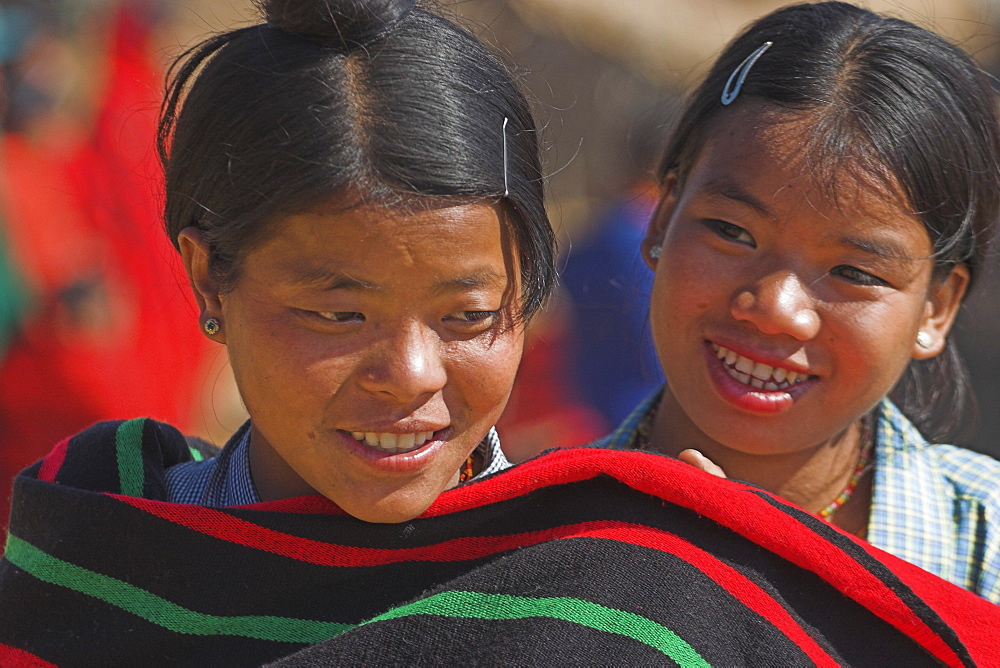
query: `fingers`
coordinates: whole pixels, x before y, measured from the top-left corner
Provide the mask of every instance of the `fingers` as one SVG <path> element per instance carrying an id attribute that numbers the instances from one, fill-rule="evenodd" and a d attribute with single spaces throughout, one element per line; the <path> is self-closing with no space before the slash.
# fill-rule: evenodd
<path id="1" fill-rule="evenodd" d="M 679 453 L 678 459 L 699 469 L 713 475 L 723 478 L 727 478 L 724 470 L 696 449 L 687 449 Z"/>

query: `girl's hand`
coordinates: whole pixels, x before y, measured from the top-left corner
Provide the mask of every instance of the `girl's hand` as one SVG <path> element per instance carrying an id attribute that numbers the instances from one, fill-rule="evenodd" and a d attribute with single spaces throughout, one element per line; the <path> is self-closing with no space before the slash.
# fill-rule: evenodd
<path id="1" fill-rule="evenodd" d="M 709 459 L 699 451 L 694 449 L 686 449 L 679 453 L 678 459 L 703 471 L 722 478 L 728 478 L 722 468 Z"/>

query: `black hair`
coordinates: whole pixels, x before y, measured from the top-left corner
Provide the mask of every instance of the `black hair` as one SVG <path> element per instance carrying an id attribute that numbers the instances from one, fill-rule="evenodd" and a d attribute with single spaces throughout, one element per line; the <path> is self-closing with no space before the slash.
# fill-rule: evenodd
<path id="1" fill-rule="evenodd" d="M 176 247 L 178 234 L 190 225 L 200 230 L 210 249 L 210 269 L 225 288 L 238 280 L 243 257 L 272 234 L 273 221 L 339 199 L 345 207 L 373 203 L 390 207 L 432 206 L 442 201 L 497 201 L 516 254 L 522 281 L 520 316 L 528 318 L 540 308 L 555 282 L 555 239 L 545 211 L 537 134 L 528 103 L 504 63 L 467 31 L 421 0 L 261 0 L 260 5 L 266 22 L 213 36 L 185 52 L 172 67 L 159 125 L 158 146 L 166 177 L 165 225 Z"/>
<path id="2" fill-rule="evenodd" d="M 817 172 L 817 181 L 835 189 L 835 174 L 847 167 L 901 193 L 926 226 L 934 248 L 935 278 L 942 279 L 958 264 L 965 264 L 974 280 L 986 256 L 1000 210 L 1000 136 L 995 97 L 984 73 L 964 51 L 935 34 L 906 21 L 879 15 L 841 1 L 785 6 L 750 25 L 729 44 L 690 99 L 671 136 L 658 170 L 661 181 L 672 173 L 682 185 L 714 120 L 749 101 L 764 103 L 780 113 L 809 119 L 811 128 L 804 147 L 806 158 Z M 960 358 L 949 340 L 945 352 L 930 361 L 912 362 L 891 396 L 930 439 L 952 435 L 962 421 L 963 406 L 972 393 Z M 736 100 L 727 108 L 720 97 L 734 69 L 766 42 L 773 43 L 751 67 Z"/>

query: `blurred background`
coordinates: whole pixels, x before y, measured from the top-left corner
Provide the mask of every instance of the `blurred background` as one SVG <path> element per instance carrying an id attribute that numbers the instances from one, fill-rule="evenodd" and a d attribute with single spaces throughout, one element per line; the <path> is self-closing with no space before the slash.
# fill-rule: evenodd
<path id="1" fill-rule="evenodd" d="M 149 415 L 221 445 L 245 418 L 221 348 L 202 337 L 177 257 L 160 228 L 160 175 L 152 143 L 166 65 L 187 46 L 219 29 L 252 22 L 258 16 L 249 0 L 1 0 L 0 7 L 0 496 L 5 513 L 11 477 L 66 436 L 97 420 Z M 648 176 L 683 96 L 724 44 L 743 24 L 783 3 L 759 0 L 463 0 L 446 5 L 515 66 L 542 125 L 551 216 L 561 239 L 563 279 L 559 294 L 534 325 L 516 389 L 501 425 L 508 456 L 519 461 L 546 447 L 579 445 L 606 432 L 662 381 L 646 326 L 649 272 L 638 256 L 638 244 L 657 194 Z M 962 314 L 956 335 L 970 367 L 979 405 L 979 419 L 970 419 L 959 443 L 1000 457 L 1000 304 L 996 255 L 991 270 Z M 1000 0 L 885 0 L 866 3 L 872 9 L 895 14 L 946 35 L 975 55 L 986 71 L 1000 75 Z"/>

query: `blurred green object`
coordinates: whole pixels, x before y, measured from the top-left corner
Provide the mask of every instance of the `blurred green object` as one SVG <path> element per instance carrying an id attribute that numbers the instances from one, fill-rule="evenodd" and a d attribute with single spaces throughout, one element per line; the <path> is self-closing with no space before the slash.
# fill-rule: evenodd
<path id="1" fill-rule="evenodd" d="M 16 329 L 19 321 L 27 306 L 25 287 L 20 277 L 12 258 L 8 251 L 2 230 L 3 222 L 0 218 L 0 359 L 4 355 L 6 348 Z"/>

